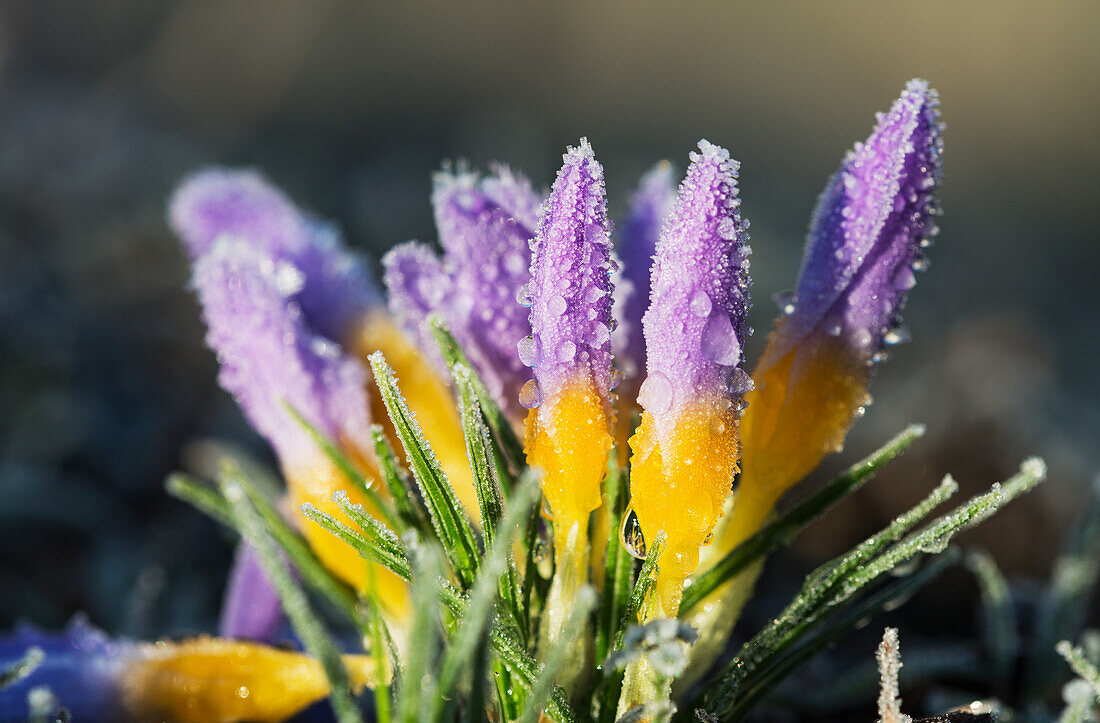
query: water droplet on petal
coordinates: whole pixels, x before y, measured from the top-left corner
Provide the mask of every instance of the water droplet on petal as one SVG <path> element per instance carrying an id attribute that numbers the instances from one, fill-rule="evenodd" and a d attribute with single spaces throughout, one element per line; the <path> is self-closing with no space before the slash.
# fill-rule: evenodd
<path id="1" fill-rule="evenodd" d="M 593 346 L 601 346 L 610 339 L 610 331 L 606 325 L 597 321 L 592 327 L 590 339 Z"/>
<path id="2" fill-rule="evenodd" d="M 749 375 L 740 367 L 734 367 L 730 372 L 727 382 L 727 389 L 730 394 L 741 396 L 752 390 L 755 386 L 753 381 Z"/>
<path id="3" fill-rule="evenodd" d="M 639 402 L 652 414 L 662 414 L 668 411 L 671 407 L 673 399 L 673 388 L 668 379 L 660 372 L 655 372 L 647 377 L 641 386 L 638 397 Z"/>
<path id="4" fill-rule="evenodd" d="M 621 371 L 617 368 L 612 368 L 610 379 L 610 389 L 616 389 L 621 382 L 623 376 Z"/>
<path id="5" fill-rule="evenodd" d="M 632 507 L 629 507 L 624 515 L 620 530 L 620 539 L 624 547 L 633 558 L 640 560 L 646 560 L 646 544 L 638 518 Z"/>
<path id="6" fill-rule="evenodd" d="M 520 340 L 517 345 L 518 354 L 521 362 L 526 366 L 533 367 L 539 364 L 540 360 L 540 345 L 537 339 L 529 335 Z"/>
<path id="7" fill-rule="evenodd" d="M 797 297 L 794 291 L 785 291 L 774 294 L 773 299 L 782 314 L 788 316 L 794 313 L 796 307 Z"/>
<path id="8" fill-rule="evenodd" d="M 740 343 L 728 315 L 723 312 L 718 312 L 709 318 L 703 330 L 701 345 L 703 353 L 707 360 L 717 364 L 726 365 L 736 364 L 740 360 L 741 354 Z"/>
<path id="9" fill-rule="evenodd" d="M 551 298 L 547 304 L 547 310 L 551 315 L 558 316 L 564 314 L 567 308 L 567 301 L 560 295 L 556 295 Z"/>
<path id="10" fill-rule="evenodd" d="M 303 273 L 299 268 L 289 261 L 282 260 L 276 263 L 274 270 L 274 278 L 276 287 L 279 293 L 285 297 L 293 296 L 301 291 L 304 285 L 305 277 Z"/>
<path id="11" fill-rule="evenodd" d="M 706 546 L 712 543 L 714 538 L 713 530 L 709 531 L 703 541 L 702 545 Z"/>
<path id="12" fill-rule="evenodd" d="M 702 290 L 698 290 L 692 297 L 689 304 L 689 308 L 692 314 L 699 317 L 704 318 L 708 316 L 712 309 L 712 302 L 708 294 Z"/>
<path id="13" fill-rule="evenodd" d="M 519 402 L 524 408 L 531 409 L 536 408 L 542 403 L 542 394 L 537 382 L 533 379 L 526 382 L 521 388 L 519 394 Z"/>
<path id="14" fill-rule="evenodd" d="M 533 296 L 531 288 L 531 282 L 526 282 L 517 290 L 516 300 L 521 306 L 528 307 L 532 306 L 533 302 Z"/>
<path id="15" fill-rule="evenodd" d="M 887 331 L 883 338 L 883 342 L 888 345 L 896 345 L 906 343 L 911 340 L 911 333 L 907 327 L 903 326 L 897 326 Z"/>
<path id="16" fill-rule="evenodd" d="M 577 348 L 575 343 L 566 339 L 559 344 L 556 351 L 557 359 L 562 363 L 567 363 L 572 361 L 575 357 Z"/>

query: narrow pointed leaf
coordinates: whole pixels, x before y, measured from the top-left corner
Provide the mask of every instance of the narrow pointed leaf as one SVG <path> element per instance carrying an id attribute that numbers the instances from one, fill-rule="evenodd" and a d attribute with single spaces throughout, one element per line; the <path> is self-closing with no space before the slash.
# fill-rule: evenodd
<path id="1" fill-rule="evenodd" d="M 311 608 L 305 594 L 296 584 L 282 560 L 276 545 L 265 529 L 263 521 L 249 500 L 248 492 L 235 480 L 234 471 L 228 469 L 221 483 L 223 492 L 242 535 L 257 553 L 266 575 L 278 592 L 284 611 L 307 651 L 320 661 L 331 688 L 329 696 L 338 721 L 342 723 L 360 723 L 362 717 L 351 693 L 348 674 L 340 657 L 340 652 L 334 641 L 328 636 L 323 624 Z"/>
<path id="2" fill-rule="evenodd" d="M 452 637 L 440 668 L 439 683 L 439 693 L 442 698 L 450 697 L 461 679 L 463 670 L 468 667 L 493 613 L 500 585 L 510 567 L 512 543 L 537 495 L 538 487 L 529 484 L 517 489 L 510 500 L 507 510 L 499 517 L 491 546 L 470 594 L 464 613 Z"/>
<path id="3" fill-rule="evenodd" d="M 898 456 L 925 433 L 924 425 L 911 425 L 869 456 L 858 462 L 836 478 L 767 525 L 728 553 L 711 568 L 693 578 L 685 590 L 679 611 L 681 616 L 725 583 L 740 573 L 765 554 L 791 541 L 795 535 L 809 523 L 818 518 L 834 505 L 866 484 L 880 468 Z"/>
<path id="4" fill-rule="evenodd" d="M 373 483 L 365 477 L 344 453 L 330 440 L 292 407 L 287 404 L 286 409 L 303 428 L 322 452 L 371 503 L 383 517 L 384 521 L 393 529 L 400 531 L 404 526 L 392 503 L 379 494 Z"/>
<path id="5" fill-rule="evenodd" d="M 587 616 L 596 605 L 596 592 L 590 587 L 582 587 L 575 598 L 575 603 L 566 621 L 562 634 L 554 646 L 548 651 L 541 671 L 532 686 L 524 708 L 519 719 L 521 723 L 535 723 L 550 699 L 551 693 L 557 689 L 555 680 L 567 661 L 569 653 L 574 649 L 577 637 L 582 633 Z"/>
<path id="6" fill-rule="evenodd" d="M 478 568 L 479 552 L 469 521 L 439 463 L 416 422 L 399 390 L 394 373 L 379 351 L 370 356 L 370 362 L 378 388 L 410 464 L 412 474 L 428 507 L 434 527 L 455 574 L 466 589 L 472 584 Z"/>
<path id="7" fill-rule="evenodd" d="M 402 468 L 380 425 L 371 425 L 370 432 L 382 479 L 386 486 L 397 512 L 405 523 L 405 527 L 415 529 L 422 534 L 432 533 L 426 510 L 410 491 L 410 486 L 413 482 L 407 478 L 407 474 Z"/>
<path id="8" fill-rule="evenodd" d="M 493 399 L 487 388 L 474 371 L 470 375 L 483 415 L 493 435 L 494 440 L 510 471 L 513 478 L 526 466 L 526 457 L 521 439 L 519 439 L 506 416 Z M 445 323 L 439 316 L 433 315 L 428 318 L 427 323 L 438 344 L 445 361 L 451 369 L 460 364 L 472 370 L 472 366 Z"/>

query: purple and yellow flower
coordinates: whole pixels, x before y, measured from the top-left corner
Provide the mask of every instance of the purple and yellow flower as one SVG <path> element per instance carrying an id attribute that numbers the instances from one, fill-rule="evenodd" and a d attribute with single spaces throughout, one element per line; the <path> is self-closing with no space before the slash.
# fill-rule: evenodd
<path id="1" fill-rule="evenodd" d="M 631 505 L 645 537 L 652 540 L 661 529 L 667 536 L 659 565 L 658 592 L 662 613 L 675 616 L 685 578 L 696 569 L 700 547 L 707 541 L 720 517 L 737 469 L 739 420 L 743 394 L 749 387 L 748 376 L 741 370 L 743 341 L 748 331 L 744 318 L 750 305 L 748 290 L 748 261 L 736 181 L 739 166 L 724 149 L 702 140 L 689 168 L 672 211 L 660 235 L 653 264 L 651 302 L 643 320 L 647 372 L 638 399 L 643 409 L 641 425 L 631 440 Z"/>
<path id="2" fill-rule="evenodd" d="M 748 395 L 749 409 L 742 424 L 743 468 L 734 514 L 738 529 L 752 529 L 765 517 L 781 494 L 811 471 L 826 454 L 839 450 L 854 419 L 870 400 L 866 390 L 875 365 L 885 357 L 885 345 L 903 339 L 898 316 L 918 272 L 926 266 L 922 249 L 934 233 L 935 191 L 941 172 L 941 142 L 936 93 L 924 81 L 911 81 L 888 113 L 881 115 L 871 136 L 850 152 L 818 200 L 794 297 L 784 301 L 784 310 L 752 375 L 757 388 Z"/>
<path id="3" fill-rule="evenodd" d="M 516 343 L 531 332 L 528 314 L 520 299 L 529 276 L 530 256 L 529 241 L 534 237 L 540 199 L 526 179 L 503 166 L 495 166 L 491 175 L 481 178 L 467 170 L 452 171 L 446 168 L 435 175 L 432 199 L 439 240 L 444 252 L 442 260 L 426 245 L 410 241 L 391 250 L 383 260 L 391 310 L 410 334 L 420 339 L 424 351 L 435 347 L 424 328 L 425 317 L 434 312 L 443 318 L 498 404 L 515 420 L 520 420 L 524 412 L 518 401 L 519 391 L 526 378 L 526 369 L 516 353 Z"/>
<path id="4" fill-rule="evenodd" d="M 182 184 L 170 204 L 170 221 L 197 265 L 223 241 L 237 239 L 259 253 L 260 263 L 288 290 L 287 304 L 300 313 L 305 328 L 322 340 L 335 345 L 362 362 L 375 350 L 382 350 L 398 374 L 406 381 L 403 390 L 414 410 L 433 410 L 425 419 L 424 431 L 464 506 L 471 510 L 478 508 L 456 408 L 444 379 L 438 374 L 392 321 L 366 267 L 344 248 L 335 229 L 301 212 L 288 197 L 254 172 L 213 168 L 196 174 Z M 368 398 L 377 419 L 386 420 L 380 403 Z"/>
<path id="5" fill-rule="evenodd" d="M 18 628 L 11 636 L 0 640 L 0 670 L 20 660 L 28 649 L 37 648 L 44 654 L 41 663 L 23 679 L 0 689 L 0 717 L 4 720 L 30 720 L 28 696 L 35 688 L 46 687 L 75 721 L 168 720 L 178 723 L 234 723 L 238 721 L 283 721 L 323 698 L 329 693 L 329 682 L 317 660 L 303 654 L 253 643 L 203 637 L 174 642 L 147 643 L 111 638 L 79 619 L 58 634 L 46 634 L 29 627 Z M 342 657 L 353 689 L 359 690 L 376 682 L 373 657 L 349 655 Z"/>
<path id="6" fill-rule="evenodd" d="M 923 262 L 922 248 L 934 233 L 935 193 L 941 170 L 937 95 L 922 81 L 912 81 L 866 142 L 855 146 L 818 201 L 798 282 L 751 378 L 743 371 L 749 300 L 748 225 L 739 212 L 738 165 L 723 148 L 701 140 L 678 190 L 667 162 L 643 177 L 620 229 L 623 272 L 619 272 L 607 219 L 603 169 L 586 139 L 569 150 L 545 203 L 526 179 L 500 166 L 484 177 L 463 169 L 436 174 L 432 199 L 442 255 L 415 241 L 397 246 L 384 258 L 388 311 L 362 264 L 343 249 L 336 231 L 299 210 L 256 173 L 212 169 L 184 183 L 171 204 L 171 220 L 194 262 L 193 282 L 220 366 L 219 380 L 278 457 L 293 509 L 307 504 L 350 524 L 334 493 L 378 513 L 293 413 L 333 442 L 369 482 L 381 479 L 369 425 L 386 417 L 368 391 L 367 355 L 381 349 L 432 449 L 420 449 L 414 433 L 402 437 L 437 482 L 432 450 L 467 511 L 480 510 L 470 465 L 477 465 L 486 509 L 493 507 L 499 465 L 484 452 L 505 447 L 469 415 L 470 454 L 440 356 L 424 322 L 431 313 L 442 317 L 497 403 L 525 433 L 526 462 L 538 473 L 553 528 L 554 576 L 540 610 L 538 655 L 554 649 L 599 560 L 590 560 L 590 524 L 600 538 L 603 485 L 616 439 L 630 479 L 630 514 L 647 540 L 664 537 L 654 585 L 639 612 L 644 620 L 678 616 L 685 583 L 699 568 L 701 551 L 722 555 L 759 529 L 782 494 L 840 445 L 867 398 L 868 382 L 887 345 L 900 340 L 899 312 Z M 240 547 L 226 600 L 221 639 L 204 637 L 173 643 L 114 641 L 79 623 L 55 637 L 24 629 L 0 643 L 0 663 L 12 662 L 33 644 L 47 650 L 47 663 L 18 685 L 0 690 L 0 715 L 25 715 L 28 686 L 48 684 L 79 717 L 125 717 L 190 721 L 281 720 L 326 694 L 329 687 L 317 660 L 264 646 L 282 622 L 278 598 L 249 547 Z M 328 572 L 379 601 L 398 657 L 411 627 L 407 584 L 394 573 L 362 558 L 341 539 L 294 516 L 304 538 Z M 702 635 L 693 653 L 697 662 L 721 647 L 756 579 L 751 568 L 730 580 L 689 618 Z M 458 570 L 478 547 L 450 497 L 421 486 L 438 527 L 426 527 L 412 495 L 388 519 L 460 549 Z M 640 652 L 625 671 L 619 714 L 638 703 L 668 698 L 670 681 Z M 590 647 L 580 635 L 556 681 L 567 687 L 583 667 Z M 354 687 L 367 685 L 378 661 L 349 655 L 345 660 Z M 503 578 L 493 595 L 510 598 L 515 588 Z M 518 612 L 516 643 L 532 620 Z M 404 544 L 367 525 L 387 546 Z"/>
<path id="7" fill-rule="evenodd" d="M 555 523 L 556 534 L 565 538 L 576 527 L 583 542 L 589 514 L 600 506 L 602 482 L 611 445 L 613 367 L 610 336 L 612 329 L 612 259 L 603 183 L 603 170 L 586 139 L 568 150 L 541 218 L 531 268 L 531 336 L 519 341 L 519 356 L 533 368 L 534 376 L 520 396 L 528 408 L 526 442 L 528 462 L 544 471 L 543 490 Z"/>

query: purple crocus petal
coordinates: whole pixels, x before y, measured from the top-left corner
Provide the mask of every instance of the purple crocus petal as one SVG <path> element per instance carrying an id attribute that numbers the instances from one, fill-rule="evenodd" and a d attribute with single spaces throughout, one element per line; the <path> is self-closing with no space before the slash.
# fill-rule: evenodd
<path id="1" fill-rule="evenodd" d="M 582 139 L 578 148 L 569 148 L 544 209 L 534 247 L 531 275 L 532 304 L 530 318 L 533 338 L 521 342 L 520 354 L 533 367 L 542 400 L 554 399 L 580 373 L 594 382 L 598 395 L 609 411 L 613 377 L 610 333 L 613 327 L 611 274 L 614 264 L 611 255 L 602 166 L 596 160 L 587 139 Z"/>
<path id="2" fill-rule="evenodd" d="M 504 164 L 490 164 L 491 174 L 481 180 L 480 187 L 483 194 L 494 204 L 499 207 L 520 225 L 532 233 L 537 229 L 538 219 L 544 197 L 535 191 L 529 179 Z"/>
<path id="3" fill-rule="evenodd" d="M 624 377 L 624 385 L 636 392 L 645 364 L 645 344 L 642 328 L 642 318 L 650 303 L 650 270 L 663 222 L 674 205 L 677 191 L 671 164 L 665 161 L 658 164 L 643 176 L 631 200 L 627 215 L 617 227 L 619 237 L 617 246 L 622 262 L 622 283 L 616 283 L 616 315 L 621 324 L 612 338 L 616 341 L 617 360 Z"/>
<path id="4" fill-rule="evenodd" d="M 222 637 L 271 642 L 278 631 L 283 619 L 281 603 L 276 591 L 264 572 L 254 548 L 242 541 L 237 547 L 225 597 L 222 608 L 219 630 Z"/>
<path id="5" fill-rule="evenodd" d="M 382 259 L 383 279 L 388 295 L 390 312 L 425 356 L 431 359 L 439 370 L 446 373 L 447 369 L 431 335 L 424 327 L 424 323 L 430 313 L 439 313 L 450 322 L 452 316 L 447 312 L 452 308 L 453 282 L 437 254 L 427 245 L 412 240 L 392 248 Z M 461 334 L 465 329 L 461 325 L 452 329 L 453 334 Z"/>
<path id="6" fill-rule="evenodd" d="M 39 648 L 45 656 L 41 664 L 22 680 L 0 688 L 0 721 L 29 720 L 28 692 L 43 685 L 49 689 L 74 720 L 123 720 L 124 716 L 118 679 L 122 669 L 135 653 L 133 644 L 109 640 L 105 634 L 81 619 L 75 619 L 61 633 L 45 633 L 28 625 L 18 625 L 10 636 L 0 638 L 0 670 L 5 670 L 19 662 L 30 648 Z"/>
<path id="7" fill-rule="evenodd" d="M 300 284 L 287 285 L 285 278 L 300 278 L 303 273 L 287 260 L 275 263 L 259 248 L 241 240 L 224 239 L 201 256 L 195 263 L 193 280 L 208 328 L 207 341 L 220 360 L 219 383 L 236 398 L 253 427 L 274 446 L 284 467 L 312 461 L 319 453 L 315 444 L 286 409 L 287 404 L 329 438 L 364 450 L 369 449 L 369 419 L 365 368 L 346 354 L 339 344 L 314 330 L 299 303 Z"/>
<path id="8" fill-rule="evenodd" d="M 183 182 L 170 203 L 169 220 L 194 260 L 211 250 L 220 239 L 231 238 L 243 240 L 256 247 L 273 265 L 288 262 L 301 272 L 297 277 L 288 273 L 285 266 L 280 268 L 283 285 L 298 285 L 298 302 L 314 328 L 330 337 L 342 339 L 368 310 L 380 304 L 381 299 L 363 264 L 344 248 L 337 232 L 331 227 L 301 212 L 288 197 L 256 172 L 214 168 L 198 172 Z"/>
<path id="9" fill-rule="evenodd" d="M 703 140 L 699 144 L 700 152 L 691 154 L 691 165 L 680 188 L 679 197 L 663 229 L 653 263 L 651 301 L 643 320 L 646 345 L 647 377 L 641 389 L 640 403 L 659 420 L 674 420 L 680 408 L 706 395 L 729 396 L 731 380 L 735 382 L 735 392 L 744 392 L 742 376 L 736 369 L 742 360 L 742 343 L 749 332 L 744 319 L 749 308 L 747 247 L 744 242 L 746 224 L 740 218 L 736 181 L 739 164 L 731 159 L 727 150 Z"/>
<path id="10" fill-rule="evenodd" d="M 436 308 L 447 321 L 466 354 L 498 402 L 517 419 L 523 413 L 517 402 L 519 390 L 526 378 L 526 370 L 516 354 L 516 343 L 531 332 L 527 310 L 517 298 L 529 277 L 530 254 L 529 241 L 534 235 L 532 208 L 537 204 L 537 198 L 526 181 L 506 170 L 498 169 L 497 175 L 480 181 L 475 174 L 463 171 L 438 173 L 435 177 L 432 199 L 440 243 L 445 252 L 445 267 L 451 278 L 452 296 Z"/>
<path id="11" fill-rule="evenodd" d="M 941 128 L 937 110 L 938 96 L 924 81 L 912 80 L 888 113 L 879 115 L 877 126 L 867 141 L 854 147 L 828 185 L 817 205 L 796 292 L 793 312 L 782 335 L 788 346 L 820 327 L 833 337 L 843 335 L 852 346 L 865 349 L 868 359 L 881 347 L 884 338 L 899 312 L 909 289 L 915 284 L 914 269 L 922 269 L 921 242 L 933 234 L 934 194 L 941 172 Z"/>

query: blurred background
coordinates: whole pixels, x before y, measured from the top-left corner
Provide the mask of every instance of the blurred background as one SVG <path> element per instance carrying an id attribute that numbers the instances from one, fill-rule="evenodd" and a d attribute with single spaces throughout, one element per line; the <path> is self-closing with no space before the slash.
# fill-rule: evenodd
<path id="1" fill-rule="evenodd" d="M 445 158 L 510 162 L 543 186 L 551 181 L 564 147 L 587 135 L 606 168 L 611 209 L 616 215 L 640 173 L 664 157 L 681 168 L 700 137 L 727 146 L 742 163 L 743 211 L 752 222 L 756 351 L 776 311 L 770 295 L 793 285 L 808 217 L 817 194 L 846 152 L 915 75 L 939 89 L 947 127 L 942 232 L 905 315 L 915 341 L 898 349 L 872 386 L 876 402 L 822 475 L 869 452 L 911 420 L 929 424 L 929 434 L 907 456 L 768 566 L 764 589 L 775 591 L 772 613 L 809 567 L 840 552 L 916 500 L 948 471 L 971 493 L 1010 475 L 1025 455 L 1042 454 L 1051 467 L 1051 483 L 963 539 L 990 549 L 1012 576 L 1046 575 L 1063 532 L 1100 466 L 1100 303 L 1096 192 L 1100 158 L 1100 3 L 1008 0 L 909 3 L 557 2 L 192 2 L 133 0 L 97 3 L 10 0 L 0 6 L 0 591 L 0 630 L 21 619 L 57 627 L 78 610 L 112 632 L 142 636 L 210 629 L 216 616 L 232 541 L 212 523 L 162 492 L 166 473 L 201 463 L 216 438 L 266 459 L 267 452 L 214 381 L 216 371 L 187 282 L 188 267 L 164 220 L 165 200 L 182 175 L 211 162 L 259 167 L 304 205 L 340 224 L 349 243 L 375 257 L 404 239 L 433 240 L 428 174 Z M 961 573 L 951 575 L 902 614 L 902 637 L 972 631 L 974 583 Z"/>

